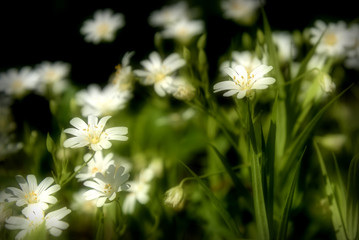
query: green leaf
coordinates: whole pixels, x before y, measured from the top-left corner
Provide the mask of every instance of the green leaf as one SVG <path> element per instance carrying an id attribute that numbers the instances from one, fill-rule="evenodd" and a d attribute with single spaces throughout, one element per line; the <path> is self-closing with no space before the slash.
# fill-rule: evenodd
<path id="1" fill-rule="evenodd" d="M 252 203 L 252 199 L 248 191 L 239 179 L 235 172 L 233 170 L 225 156 L 222 155 L 219 151 L 214 145 L 210 144 L 210 145 L 218 157 L 221 161 L 226 171 L 231 178 L 234 185 L 234 186 L 239 194 L 243 195 L 250 207 L 253 208 Z"/>
<path id="2" fill-rule="evenodd" d="M 288 170 L 293 168 L 294 161 L 291 161 L 291 159 L 295 159 L 299 152 L 300 152 L 311 133 L 321 118 L 324 114 L 333 104 L 336 101 L 347 91 L 355 84 L 351 84 L 350 86 L 345 89 L 340 93 L 336 96 L 317 112 L 317 113 L 310 121 L 300 133 L 298 136 L 291 144 L 287 149 L 287 150 L 282 160 L 285 164 L 286 165 L 286 169 L 282 169 L 284 175 L 283 179 L 287 179 L 289 173 L 291 172 Z"/>
<path id="3" fill-rule="evenodd" d="M 328 199 L 330 203 L 330 209 L 332 213 L 332 221 L 334 229 L 336 233 L 336 237 L 338 240 L 347 239 L 346 233 L 345 230 L 345 223 L 343 217 L 343 213 L 337 200 L 337 195 L 335 191 L 334 184 L 331 180 L 331 178 L 328 174 L 328 172 L 323 158 L 319 148 L 316 142 L 314 140 L 313 144 L 317 153 L 318 159 L 325 182 L 326 186 L 326 192 Z"/>
<path id="4" fill-rule="evenodd" d="M 213 193 L 207 186 L 204 182 L 204 181 L 200 179 L 198 175 L 189 168 L 184 162 L 180 161 L 180 162 L 191 174 L 197 181 L 200 185 L 204 191 L 204 192 L 211 201 L 212 203 L 220 214 L 227 225 L 235 236 L 238 237 L 240 236 L 240 233 L 236 224 L 233 219 L 225 208 L 222 203 Z"/>
<path id="5" fill-rule="evenodd" d="M 346 220 L 347 226 L 346 228 L 349 239 L 358 239 L 359 213 L 359 155 L 356 155 L 351 161 L 348 172 L 347 189 L 348 196 L 347 199 L 347 216 Z"/>
<path id="6" fill-rule="evenodd" d="M 287 232 L 289 221 L 289 215 L 292 205 L 295 190 L 299 177 L 300 168 L 302 159 L 304 155 L 305 150 L 304 150 L 295 168 L 295 174 L 294 174 L 290 189 L 285 203 L 285 207 L 283 209 L 283 213 L 280 221 L 278 233 L 277 238 L 279 240 L 283 239 L 283 240 L 287 239 Z"/>
<path id="7" fill-rule="evenodd" d="M 49 133 L 47 135 L 46 142 L 46 146 L 49 153 L 54 153 L 55 149 L 55 144 Z"/>
<path id="8" fill-rule="evenodd" d="M 269 230 L 267 217 L 266 208 L 263 192 L 262 182 L 261 175 L 261 171 L 259 161 L 259 155 L 261 154 L 256 154 L 252 151 L 251 162 L 252 183 L 253 191 L 254 207 L 255 213 L 255 217 L 257 229 L 258 239 L 264 240 L 269 239 L 270 239 L 270 235 Z"/>

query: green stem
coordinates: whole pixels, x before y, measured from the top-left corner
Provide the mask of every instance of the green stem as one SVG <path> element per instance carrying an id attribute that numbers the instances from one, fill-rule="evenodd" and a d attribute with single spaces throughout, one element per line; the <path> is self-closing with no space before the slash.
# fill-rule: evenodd
<path id="1" fill-rule="evenodd" d="M 60 184 L 62 187 L 72 180 L 87 164 L 94 156 L 96 152 L 94 151 L 91 157 L 81 165 L 79 169 L 77 170 L 68 178 L 62 183 Z"/>

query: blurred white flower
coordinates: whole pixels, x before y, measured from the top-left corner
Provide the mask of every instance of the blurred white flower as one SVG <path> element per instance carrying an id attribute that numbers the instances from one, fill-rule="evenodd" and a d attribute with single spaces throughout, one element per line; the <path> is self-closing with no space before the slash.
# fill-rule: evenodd
<path id="1" fill-rule="evenodd" d="M 230 67 L 234 67 L 237 65 L 241 65 L 245 68 L 247 72 L 251 72 L 257 67 L 262 64 L 264 64 L 264 62 L 259 59 L 255 54 L 249 51 L 243 51 L 241 52 L 237 51 L 233 51 L 231 55 L 232 59 L 231 61 L 225 61 L 221 64 L 220 69 L 223 74 L 227 74 L 226 73 L 224 69 Z"/>
<path id="2" fill-rule="evenodd" d="M 48 204 L 53 204 L 57 202 L 57 200 L 52 194 L 60 190 L 60 185 L 57 184 L 53 185 L 54 179 L 51 177 L 47 177 L 37 186 L 37 181 L 35 175 L 27 175 L 27 179 L 26 179 L 20 175 L 16 175 L 16 179 L 21 189 L 13 187 L 9 187 L 5 190 L 12 195 L 6 198 L 9 203 L 15 201 L 17 206 L 22 206 L 26 205 L 31 208 L 40 208 L 44 210 L 48 208 Z"/>
<path id="3" fill-rule="evenodd" d="M 47 213 L 45 217 L 46 224 L 46 228 L 49 230 L 50 234 L 56 237 L 60 236 L 63 230 L 64 230 L 68 228 L 69 224 L 61 220 L 71 212 L 71 210 L 66 208 L 67 207 L 63 207 L 63 208 Z"/>
<path id="4" fill-rule="evenodd" d="M 122 167 L 117 168 L 112 164 L 108 169 L 105 174 L 97 172 L 95 177 L 91 180 L 84 182 L 84 185 L 93 189 L 91 189 L 84 193 L 85 199 L 90 200 L 97 199 L 96 206 L 101 208 L 107 200 L 112 201 L 116 198 L 118 192 L 122 191 L 127 190 L 130 186 L 126 183 L 129 178 L 129 173 L 124 174 L 125 169 Z"/>
<path id="5" fill-rule="evenodd" d="M 68 76 L 70 69 L 70 65 L 67 63 L 61 62 L 59 61 L 55 62 L 51 62 L 45 61 L 38 65 L 36 68 L 37 73 L 39 74 L 40 80 L 39 92 L 43 95 L 47 87 L 54 93 L 58 94 L 63 92 L 68 84 L 66 79 Z"/>
<path id="6" fill-rule="evenodd" d="M 50 212 L 45 215 L 42 209 L 38 208 L 30 208 L 26 207 L 28 208 L 23 209 L 22 214 L 25 215 L 20 217 L 18 216 L 12 216 L 7 219 L 5 227 L 11 230 L 21 230 L 15 237 L 15 239 L 22 239 L 29 233 L 30 233 L 44 223 L 46 227 L 50 234 L 57 237 L 61 235 L 62 231 L 68 228 L 69 224 L 60 220 L 69 214 L 71 210 L 64 207 L 60 209 Z"/>
<path id="7" fill-rule="evenodd" d="M 232 79 L 228 81 L 224 81 L 214 84 L 214 93 L 221 91 L 226 91 L 223 96 L 227 97 L 232 95 L 237 94 L 237 98 L 240 99 L 248 95 L 251 90 L 256 89 L 264 89 L 268 88 L 268 85 L 275 83 L 275 79 L 271 77 L 264 77 L 264 75 L 273 69 L 273 66 L 261 65 L 257 67 L 251 72 L 247 72 L 245 68 L 241 65 L 238 65 L 233 68 L 225 68 L 224 70 Z"/>
<path id="8" fill-rule="evenodd" d="M 76 117 L 71 120 L 70 124 L 76 128 L 68 128 L 64 130 L 64 132 L 75 136 L 64 141 L 63 145 L 67 148 L 78 148 L 86 146 L 95 151 L 99 151 L 103 149 L 109 149 L 112 145 L 111 140 L 127 141 L 129 137 L 125 136 L 128 132 L 128 127 L 115 127 L 109 128 L 104 130 L 105 125 L 111 116 L 106 116 L 102 118 L 98 122 L 98 118 L 92 115 L 88 116 L 88 125 L 81 119 Z"/>
<path id="9" fill-rule="evenodd" d="M 224 18 L 230 19 L 233 20 L 238 23 L 248 25 L 252 24 L 255 19 L 257 12 L 257 11 L 261 5 L 259 0 L 224 0 L 222 1 L 221 2 L 221 7 L 224 13 Z"/>
<path id="10" fill-rule="evenodd" d="M 351 38 L 345 22 L 341 21 L 335 23 L 331 23 L 327 24 L 320 20 L 317 20 L 314 24 L 315 26 L 310 29 L 310 40 L 311 44 L 315 44 L 321 39 L 316 49 L 317 54 L 323 54 L 327 56 L 336 57 L 343 57 L 347 52 L 347 48 L 353 43 L 353 39 Z"/>
<path id="11" fill-rule="evenodd" d="M 112 153 L 107 154 L 104 158 L 102 151 L 97 151 L 94 155 L 92 159 L 89 158 L 93 155 L 89 153 L 86 153 L 84 157 L 84 161 L 88 164 L 76 175 L 76 179 L 77 177 L 79 181 L 84 181 L 89 179 L 95 177 L 96 173 L 99 172 L 103 174 L 105 174 L 105 173 L 109 167 L 109 166 L 114 164 L 113 155 Z M 81 166 L 77 166 L 74 171 L 76 171 L 81 168 Z"/>
<path id="12" fill-rule="evenodd" d="M 88 190 L 85 189 L 81 189 L 81 190 L 74 192 L 73 194 L 70 208 L 75 211 L 80 213 L 95 214 L 97 209 L 96 206 L 96 199 L 90 200 L 86 200 L 85 197 L 84 193 Z"/>
<path id="13" fill-rule="evenodd" d="M 170 55 L 162 61 L 162 60 L 158 52 L 152 52 L 149 56 L 149 60 L 144 60 L 140 62 L 145 69 L 146 70 L 134 70 L 134 72 L 137 76 L 141 77 L 142 83 L 145 85 L 154 85 L 154 89 L 157 94 L 162 97 L 173 92 L 173 84 L 174 78 L 173 73 L 177 70 L 185 65 L 185 61 L 176 53 Z"/>
<path id="14" fill-rule="evenodd" d="M 88 86 L 87 90 L 82 90 L 77 93 L 75 97 L 78 105 L 82 106 L 81 112 L 84 117 L 91 115 L 98 116 L 102 116 L 112 114 L 119 110 L 125 108 L 126 104 L 132 95 L 130 91 L 119 91 L 114 85 L 110 84 L 106 85 L 102 90 L 97 84 L 92 84 Z"/>
<path id="15" fill-rule="evenodd" d="M 162 7 L 162 9 L 153 11 L 150 15 L 149 18 L 149 24 L 154 27 L 165 26 L 165 25 L 174 23 L 181 19 L 188 18 L 189 16 L 188 17 L 189 10 L 187 5 L 186 2 L 182 1 L 172 5 Z"/>
<path id="16" fill-rule="evenodd" d="M 174 97 L 179 100 L 188 101 L 192 100 L 195 96 L 196 92 L 196 89 L 185 79 L 181 77 L 178 77 L 174 79 L 173 84 L 173 97 Z"/>
<path id="17" fill-rule="evenodd" d="M 204 29 L 204 22 L 200 20 L 181 19 L 177 21 L 170 24 L 167 24 L 162 32 L 162 36 L 165 38 L 175 39 L 183 44 L 188 44 L 193 37 L 202 33 L 203 33 Z"/>
<path id="18" fill-rule="evenodd" d="M 137 180 L 133 181 L 130 181 L 129 184 L 131 187 L 128 194 L 127 194 L 122 206 L 122 210 L 124 214 L 131 214 L 134 212 L 135 208 L 136 202 L 139 202 L 141 204 L 145 204 L 149 201 L 149 197 L 148 193 L 150 189 L 150 185 L 151 186 L 149 182 L 153 179 L 154 175 L 154 172 L 149 168 L 147 168 L 140 172 L 140 173 Z"/>
<path id="19" fill-rule="evenodd" d="M 182 207 L 180 206 L 183 204 L 184 196 L 184 191 L 182 186 L 180 185 L 178 185 L 166 191 L 164 199 L 165 204 L 172 206 L 174 208 Z"/>
<path id="20" fill-rule="evenodd" d="M 24 67 L 19 70 L 15 69 L 10 69 L 6 72 L 0 74 L 0 92 L 3 92 L 8 95 L 14 97 L 19 98 L 24 96 L 27 91 L 34 90 L 37 88 L 39 81 L 39 75 L 29 67 Z"/>
<path id="21" fill-rule="evenodd" d="M 354 24 L 350 26 L 348 30 L 349 32 L 350 38 L 353 40 L 351 45 L 350 45 L 348 49 L 347 58 L 344 63 L 347 68 L 351 68 L 354 69 L 359 70 L 359 24 Z"/>
<path id="22" fill-rule="evenodd" d="M 295 47 L 293 38 L 290 32 L 282 31 L 274 31 L 272 35 L 274 44 L 277 46 L 279 59 L 282 63 L 286 62 L 291 61 L 295 58 L 297 54 L 297 50 Z"/>
<path id="23" fill-rule="evenodd" d="M 119 91 L 131 91 L 133 87 L 133 74 L 132 67 L 128 64 L 130 63 L 130 59 L 134 54 L 134 52 L 126 52 L 123 57 L 121 63 L 116 66 L 116 71 L 110 78 L 110 82 L 115 85 L 115 86 L 118 90 Z"/>
<path id="24" fill-rule="evenodd" d="M 101 42 L 110 42 L 114 40 L 116 35 L 116 31 L 123 27 L 125 24 L 124 15 L 120 13 L 114 14 L 109 8 L 104 10 L 97 10 L 94 14 L 94 18 L 92 19 L 86 20 L 80 30 L 83 35 L 85 35 L 85 40 L 92 43 L 97 44 Z"/>

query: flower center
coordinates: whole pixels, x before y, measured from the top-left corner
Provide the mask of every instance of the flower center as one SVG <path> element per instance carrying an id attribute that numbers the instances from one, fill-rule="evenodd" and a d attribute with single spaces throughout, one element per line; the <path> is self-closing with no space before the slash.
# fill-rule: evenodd
<path id="1" fill-rule="evenodd" d="M 23 82 L 19 79 L 15 79 L 17 80 L 14 80 L 11 86 L 13 90 L 14 89 L 15 90 L 23 88 Z"/>
<path id="2" fill-rule="evenodd" d="M 109 27 L 108 24 L 104 23 L 98 25 L 96 30 L 97 30 L 98 35 L 102 36 L 106 35 L 109 31 Z"/>
<path id="3" fill-rule="evenodd" d="M 99 143 L 100 139 L 99 136 L 95 135 L 93 135 L 89 134 L 89 139 L 91 144 L 95 144 Z"/>
<path id="4" fill-rule="evenodd" d="M 329 33 L 325 35 L 324 39 L 324 43 L 327 45 L 333 46 L 334 45 L 337 43 L 337 36 L 333 33 Z"/>
<path id="5" fill-rule="evenodd" d="M 236 76 L 233 76 L 233 81 L 234 79 L 235 84 L 241 87 L 241 90 L 249 90 L 251 89 L 254 82 L 255 81 L 252 81 L 254 77 L 254 75 L 252 74 L 248 74 L 247 77 L 247 79 L 244 78 L 244 76 L 240 76 L 240 79 L 237 79 Z"/>
<path id="6" fill-rule="evenodd" d="M 113 189 L 111 185 L 110 184 L 106 184 L 104 187 L 104 193 L 108 195 L 108 194 L 112 193 L 112 189 Z"/>
<path id="7" fill-rule="evenodd" d="M 91 173 L 94 174 L 100 171 L 99 170 L 97 167 L 93 167 Z"/>
<path id="8" fill-rule="evenodd" d="M 25 194 L 25 198 L 29 204 L 37 203 L 38 201 L 38 197 L 37 193 L 36 193 L 33 191 L 28 194 Z"/>
<path id="9" fill-rule="evenodd" d="M 56 71 L 52 70 L 50 70 L 46 72 L 45 75 L 45 79 L 50 83 L 56 82 L 57 81 L 59 77 Z"/>
<path id="10" fill-rule="evenodd" d="M 161 72 L 160 72 L 156 74 L 155 75 L 154 79 L 156 84 L 157 83 L 158 83 L 162 81 L 166 76 L 166 75 Z"/>

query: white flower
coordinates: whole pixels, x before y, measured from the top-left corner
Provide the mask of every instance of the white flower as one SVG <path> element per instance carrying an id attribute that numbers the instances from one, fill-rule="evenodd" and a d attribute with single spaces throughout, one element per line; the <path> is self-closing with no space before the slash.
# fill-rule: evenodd
<path id="1" fill-rule="evenodd" d="M 85 35 L 85 39 L 87 42 L 91 42 L 95 44 L 106 41 L 109 42 L 113 41 L 115 38 L 116 31 L 123 27 L 125 23 L 123 14 L 118 13 L 114 14 L 109 8 L 104 10 L 100 10 L 96 11 L 94 15 L 94 19 L 86 20 L 80 30 L 83 35 Z"/>
<path id="2" fill-rule="evenodd" d="M 337 57 L 341 57 L 345 55 L 349 46 L 352 45 L 353 40 L 350 36 L 345 23 L 341 21 L 337 23 L 333 23 L 325 24 L 322 20 L 318 20 L 313 24 L 316 26 L 309 30 L 311 36 L 310 41 L 313 45 L 317 43 L 320 38 L 320 41 L 315 51 L 319 54 L 323 54 L 327 56 Z"/>
<path id="3" fill-rule="evenodd" d="M 53 84 L 57 82 L 65 79 L 69 73 L 70 67 L 70 65 L 66 63 L 62 62 L 50 62 L 47 61 L 43 62 L 37 66 L 37 71 L 40 77 L 40 80 L 46 84 Z"/>
<path id="4" fill-rule="evenodd" d="M 60 190 L 60 185 L 56 184 L 51 186 L 54 181 L 53 177 L 47 177 L 37 186 L 37 181 L 35 175 L 27 175 L 27 180 L 20 175 L 16 175 L 16 179 L 21 189 L 13 187 L 8 187 L 7 190 L 8 193 L 11 193 L 11 196 L 6 199 L 10 202 L 16 201 L 16 206 L 22 206 L 26 205 L 29 207 L 39 207 L 42 209 L 47 209 L 49 204 L 53 204 L 57 202 L 57 200 L 52 194 Z"/>
<path id="5" fill-rule="evenodd" d="M 260 6 L 260 1 L 258 0 L 223 0 L 221 3 L 221 7 L 224 12 L 224 17 L 246 25 L 252 24 L 255 18 L 256 13 Z"/>
<path id="6" fill-rule="evenodd" d="M 74 193 L 72 199 L 70 208 L 75 211 L 81 213 L 91 214 L 95 214 L 97 209 L 96 208 L 96 199 L 92 200 L 86 200 L 84 194 L 87 190 L 83 189 L 80 190 L 75 192 Z"/>
<path id="7" fill-rule="evenodd" d="M 349 31 L 350 38 L 353 39 L 352 43 L 349 47 L 347 54 L 347 58 L 344 63 L 347 68 L 351 68 L 354 69 L 359 70 L 359 24 L 355 24 L 351 25 L 348 31 Z"/>
<path id="8" fill-rule="evenodd" d="M 175 98 L 179 100 L 189 101 L 193 99 L 196 93 L 195 94 L 196 89 L 185 79 L 180 77 L 178 77 L 174 79 L 173 84 L 173 89 L 174 87 L 173 93 L 172 93 Z"/>
<path id="9" fill-rule="evenodd" d="M 188 8 L 187 3 L 183 1 L 169 6 L 164 6 L 162 9 L 152 12 L 149 17 L 149 24 L 153 26 L 153 27 L 164 26 L 168 24 L 174 23 L 180 19 L 187 18 L 188 16 Z"/>
<path id="10" fill-rule="evenodd" d="M 252 72 L 248 73 L 242 65 L 238 65 L 233 68 L 225 68 L 224 71 L 231 77 L 231 81 L 224 81 L 214 84 L 214 92 L 226 91 L 223 96 L 227 97 L 232 95 L 237 94 L 237 98 L 240 99 L 246 96 L 250 90 L 257 89 L 264 89 L 268 88 L 268 85 L 275 83 L 275 79 L 271 77 L 262 77 L 267 73 L 273 69 L 273 66 L 261 65 L 255 68 Z"/>
<path id="11" fill-rule="evenodd" d="M 181 185 L 178 185 L 166 191 L 164 200 L 165 204 L 172 206 L 173 208 L 180 207 L 183 202 L 184 197 L 184 193 L 183 188 Z"/>
<path id="12" fill-rule="evenodd" d="M 6 223 L 5 227 L 11 230 L 22 230 L 16 235 L 15 239 L 22 239 L 29 233 L 36 229 L 45 222 L 46 229 L 49 230 L 50 234 L 57 237 L 63 232 L 61 231 L 68 228 L 69 224 L 60 220 L 71 212 L 71 210 L 64 207 L 60 209 L 50 212 L 45 216 L 43 210 L 39 208 L 30 208 L 26 207 L 28 208 L 23 209 L 22 213 L 25 217 L 14 216 L 10 217 L 6 220 Z"/>
<path id="13" fill-rule="evenodd" d="M 63 208 L 47 213 L 45 217 L 46 224 L 46 228 L 49 230 L 50 234 L 57 237 L 61 235 L 62 231 L 68 228 L 69 224 L 63 221 L 61 221 L 61 219 L 68 215 L 71 211 L 72 210 L 65 208 L 67 207 L 63 207 Z"/>
<path id="14" fill-rule="evenodd" d="M 232 68 L 237 65 L 241 65 L 245 68 L 247 72 L 252 72 L 255 68 L 264 63 L 264 62 L 259 59 L 255 54 L 249 51 L 243 51 L 241 52 L 237 51 L 233 51 L 231 55 L 233 60 L 231 61 L 226 61 L 221 64 L 220 69 L 223 74 L 227 74 L 224 70 L 225 68 L 232 67 Z"/>
<path id="15" fill-rule="evenodd" d="M 44 62 L 43 62 L 37 66 L 36 70 L 39 75 L 40 79 L 40 85 L 39 90 L 42 95 L 45 91 L 46 87 L 50 87 L 50 90 L 55 93 L 60 93 L 64 91 L 66 86 L 67 86 L 67 82 L 66 78 L 69 73 L 70 69 L 70 65 L 66 63 L 58 61 L 59 62 L 50 62 L 46 61 Z"/>
<path id="16" fill-rule="evenodd" d="M 127 141 L 128 137 L 124 135 L 128 133 L 127 127 L 115 127 L 109 128 L 104 130 L 105 125 L 111 116 L 106 116 L 102 118 L 98 122 L 98 118 L 92 115 L 88 116 L 88 125 L 81 119 L 76 117 L 71 120 L 70 124 L 76 128 L 69 128 L 64 130 L 64 132 L 75 136 L 64 141 L 63 145 L 67 148 L 78 148 L 86 146 L 95 151 L 99 151 L 103 149 L 109 149 L 112 145 L 109 140 Z"/>
<path id="17" fill-rule="evenodd" d="M 78 105 L 82 106 L 81 113 L 82 111 L 82 115 L 86 117 L 90 115 L 99 116 L 108 115 L 114 113 L 119 110 L 124 108 L 126 104 L 131 96 L 131 91 L 119 91 L 114 85 L 110 84 L 105 86 L 102 90 L 99 86 L 95 84 L 91 84 L 87 90 L 83 90 L 79 91 L 76 95 L 76 100 Z"/>
<path id="18" fill-rule="evenodd" d="M 87 153 L 84 157 L 84 161 L 87 162 L 87 166 L 86 166 L 76 175 L 76 179 L 77 177 L 79 181 L 84 181 L 89 179 L 95 177 L 96 173 L 99 172 L 103 174 L 105 174 L 105 173 L 109 167 L 109 166 L 114 164 L 113 155 L 112 153 L 107 154 L 104 158 L 103 155 L 102 151 L 97 151 L 91 160 L 89 158 L 93 155 L 89 153 Z M 76 166 L 75 171 L 77 171 L 80 167 L 80 166 Z"/>
<path id="19" fill-rule="evenodd" d="M 39 82 L 39 75 L 29 67 L 24 67 L 19 70 L 15 69 L 10 69 L 5 73 L 1 73 L 0 76 L 0 92 L 3 92 L 8 95 L 15 97 L 22 97 L 27 91 L 36 89 L 37 86 Z"/>
<path id="20" fill-rule="evenodd" d="M 180 20 L 166 25 L 164 30 L 162 32 L 163 37 L 166 38 L 172 38 L 184 44 L 187 44 L 193 37 L 202 33 L 203 33 L 204 29 L 204 22 L 200 20 L 194 20 L 182 19 Z"/>
<path id="21" fill-rule="evenodd" d="M 292 35 L 288 32 L 284 31 L 276 31 L 278 32 L 273 32 L 272 36 L 275 44 L 277 46 L 279 59 L 282 62 L 286 62 L 292 60 L 297 54 L 297 49 L 295 48 Z"/>
<path id="22" fill-rule="evenodd" d="M 117 170 L 114 165 L 111 165 L 106 172 L 106 175 L 98 172 L 95 177 L 91 180 L 84 182 L 84 185 L 92 189 L 84 193 L 86 200 L 90 200 L 97 199 L 97 204 L 96 202 L 97 207 L 102 207 L 107 200 L 112 201 L 116 198 L 118 192 L 129 189 L 129 185 L 125 183 L 129 177 L 128 173 L 124 174 L 125 168 L 120 166 Z"/>
<path id="23" fill-rule="evenodd" d="M 153 179 L 154 175 L 154 172 L 150 169 L 148 168 L 142 171 L 141 171 L 139 175 L 138 180 L 134 181 L 130 181 L 129 184 L 131 187 L 128 194 L 127 194 L 122 206 L 122 210 L 124 214 L 131 214 L 134 212 L 135 208 L 136 202 L 139 202 L 141 204 L 145 204 L 149 201 L 149 197 L 148 193 L 150 189 L 150 185 L 149 182 Z"/>
<path id="24" fill-rule="evenodd" d="M 39 227 L 44 221 L 44 213 L 42 209 L 38 208 L 27 208 L 23 209 L 22 214 L 26 217 L 20 216 L 12 216 L 7 219 L 6 218 L 6 223 L 5 227 L 8 229 L 13 230 L 21 230 L 15 237 L 16 240 L 19 239 L 23 239 L 26 235 L 30 233 Z"/>
<path id="25" fill-rule="evenodd" d="M 173 82 L 174 78 L 172 74 L 181 67 L 185 65 L 185 61 L 176 53 L 171 54 L 167 58 L 162 61 L 160 55 L 156 52 L 152 52 L 149 56 L 149 60 L 140 61 L 145 70 L 134 70 L 134 73 L 138 76 L 143 78 L 142 83 L 146 85 L 154 85 L 154 88 L 157 94 L 162 97 L 166 95 L 166 93 L 173 93 Z"/>
<path id="26" fill-rule="evenodd" d="M 128 64 L 130 63 L 130 59 L 134 54 L 134 52 L 126 52 L 123 57 L 121 63 L 116 66 L 116 71 L 110 78 L 110 82 L 115 85 L 119 91 L 128 91 L 132 90 L 133 86 L 133 74 L 132 67 Z"/>

